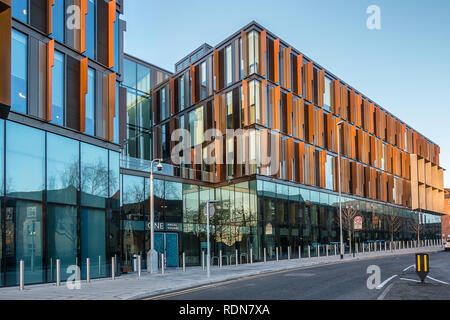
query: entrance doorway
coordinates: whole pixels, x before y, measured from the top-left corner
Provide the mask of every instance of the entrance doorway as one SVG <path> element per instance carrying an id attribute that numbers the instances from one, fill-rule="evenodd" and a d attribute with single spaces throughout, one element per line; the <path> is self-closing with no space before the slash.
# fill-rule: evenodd
<path id="1" fill-rule="evenodd" d="M 178 233 L 154 233 L 155 238 L 154 241 L 155 250 L 160 254 L 164 253 L 166 260 L 166 267 L 178 267 Z"/>

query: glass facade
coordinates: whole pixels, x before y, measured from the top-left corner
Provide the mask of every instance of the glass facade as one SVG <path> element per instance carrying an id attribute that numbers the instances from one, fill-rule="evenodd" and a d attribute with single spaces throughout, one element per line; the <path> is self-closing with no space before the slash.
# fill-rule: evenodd
<path id="1" fill-rule="evenodd" d="M 65 71 L 64 54 L 63 54 L 55 50 L 54 55 L 54 64 L 52 72 L 52 123 L 62 126 L 64 125 L 64 101 L 65 97 L 64 92 L 65 92 L 64 87 Z"/>
<path id="2" fill-rule="evenodd" d="M 12 62 L 11 69 L 11 110 L 23 113 L 27 113 L 28 79 L 28 36 L 20 32 L 13 29 L 11 37 L 12 41 L 11 48 L 12 52 L 11 56 L 15 58 L 10 61 Z"/>
<path id="3" fill-rule="evenodd" d="M 67 269 L 75 265 L 84 268 L 85 258 L 89 257 L 91 261 L 92 275 L 96 277 L 108 275 L 111 255 L 120 255 L 119 153 L 108 150 L 10 121 L 1 121 L 0 126 L 0 150 L 2 155 L 0 163 L 0 174 L 3 182 L 1 197 L 3 221 L 2 229 L 5 235 L 4 249 L 1 250 L 2 264 L 1 284 L 8 286 L 18 285 L 19 277 L 18 270 L 21 259 L 25 265 L 25 284 L 56 281 L 56 258 L 61 261 L 61 277 L 63 281 L 74 272 Z"/>

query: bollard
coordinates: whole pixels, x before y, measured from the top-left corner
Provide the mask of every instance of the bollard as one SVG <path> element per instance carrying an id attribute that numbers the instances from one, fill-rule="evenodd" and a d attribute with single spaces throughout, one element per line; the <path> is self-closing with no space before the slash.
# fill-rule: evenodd
<path id="1" fill-rule="evenodd" d="M 19 269 L 19 289 L 21 292 L 24 288 L 24 261 L 22 260 L 20 260 Z"/>
<path id="2" fill-rule="evenodd" d="M 372 244 L 370 242 L 369 244 L 369 249 L 368 253 L 370 254 L 371 252 L 371 248 Z"/>
<path id="3" fill-rule="evenodd" d="M 387 251 L 387 245 L 386 241 L 384 242 L 385 252 Z"/>
<path id="4" fill-rule="evenodd" d="M 98 272 L 99 276 L 101 275 L 101 256 L 99 256 Z"/>
<path id="5" fill-rule="evenodd" d="M 288 247 L 288 261 L 290 261 L 290 251 L 291 247 L 289 245 Z"/>
<path id="6" fill-rule="evenodd" d="M 263 252 L 264 263 L 266 263 L 266 247 L 265 249 L 264 247 Z"/>
<path id="7" fill-rule="evenodd" d="M 111 268 L 112 276 L 112 280 L 115 280 L 115 259 L 113 256 L 111 259 Z"/>
<path id="8" fill-rule="evenodd" d="M 161 254 L 161 274 L 165 274 L 165 263 L 164 254 Z"/>
<path id="9" fill-rule="evenodd" d="M 50 258 L 50 279 L 53 280 L 53 260 L 54 259 Z"/>
<path id="10" fill-rule="evenodd" d="M 138 276 L 140 279 L 141 275 L 141 255 L 139 254 L 137 258 L 137 266 Z"/>
<path id="11" fill-rule="evenodd" d="M 280 259 L 282 259 L 282 248 L 280 245 L 279 250 L 280 248 L 279 253 Z"/>
<path id="12" fill-rule="evenodd" d="M 202 271 L 205 271 L 205 262 L 204 264 L 205 260 L 204 262 L 205 256 L 204 257 L 204 252 L 202 249 L 202 259 L 201 263 L 202 267 Z"/>
<path id="13" fill-rule="evenodd" d="M 308 245 L 308 257 L 310 260 L 311 256 L 310 245 Z"/>
<path id="14" fill-rule="evenodd" d="M 220 250 L 219 253 L 219 268 L 222 268 L 222 250 Z"/>
<path id="15" fill-rule="evenodd" d="M 301 258 L 301 246 L 298 246 L 299 257 L 299 261 Z"/>
<path id="16" fill-rule="evenodd" d="M 356 254 L 360 253 L 359 252 L 359 245 L 356 245 L 355 248 Z"/>
<path id="17" fill-rule="evenodd" d="M 86 282 L 89 283 L 90 283 L 90 258 L 87 258 L 86 261 Z"/>
<path id="18" fill-rule="evenodd" d="M 276 259 L 277 263 L 279 260 L 278 251 L 278 247 L 276 247 Z"/>
<path id="19" fill-rule="evenodd" d="M 253 250 L 254 249 L 250 248 L 250 264 L 253 264 Z"/>
<path id="20" fill-rule="evenodd" d="M 364 255 L 365 252 L 365 247 L 363 242 L 362 247 L 362 251 Z"/>
<path id="21" fill-rule="evenodd" d="M 182 272 L 186 272 L 185 257 L 185 252 L 183 252 L 182 257 Z"/>
<path id="22" fill-rule="evenodd" d="M 335 243 L 334 248 L 334 255 L 337 256 L 337 246 Z"/>
<path id="23" fill-rule="evenodd" d="M 235 253 L 235 259 L 236 257 L 235 261 L 237 267 L 238 265 L 238 251 L 236 248 Z"/>
<path id="24" fill-rule="evenodd" d="M 56 286 L 59 287 L 60 285 L 61 278 L 60 275 L 61 277 L 60 263 L 60 259 L 56 259 Z"/>
<path id="25" fill-rule="evenodd" d="M 326 248 L 326 255 L 328 258 L 329 255 L 329 251 L 328 253 L 329 249 L 329 245 L 327 243 Z"/>
<path id="26" fill-rule="evenodd" d="M 318 245 L 317 248 L 317 258 L 320 258 L 320 245 Z"/>

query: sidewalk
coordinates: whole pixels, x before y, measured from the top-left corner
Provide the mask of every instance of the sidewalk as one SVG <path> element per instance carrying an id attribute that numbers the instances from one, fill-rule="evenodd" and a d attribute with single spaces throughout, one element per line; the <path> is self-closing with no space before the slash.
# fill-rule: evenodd
<path id="1" fill-rule="evenodd" d="M 169 269 L 163 274 L 155 274 L 151 275 L 142 269 L 142 275 L 139 279 L 137 274 L 129 274 L 118 277 L 114 280 L 108 279 L 91 280 L 89 284 L 81 280 L 81 289 L 69 290 L 64 282 L 57 288 L 55 284 L 27 285 L 23 291 L 19 291 L 18 287 L 0 288 L 0 300 L 119 300 L 140 299 L 179 290 L 261 274 L 274 272 L 316 265 L 325 265 L 340 262 L 339 256 L 319 257 L 286 260 L 263 262 L 258 263 L 226 266 L 222 268 L 215 266 L 211 268 L 211 276 L 209 280 L 201 267 L 190 267 L 183 273 L 181 269 Z M 354 258 L 348 254 L 344 257 L 344 262 L 390 256 L 409 254 L 420 252 L 432 252 L 441 251 L 442 247 L 425 247 L 427 248 L 397 250 L 393 252 L 383 251 L 359 254 Z"/>

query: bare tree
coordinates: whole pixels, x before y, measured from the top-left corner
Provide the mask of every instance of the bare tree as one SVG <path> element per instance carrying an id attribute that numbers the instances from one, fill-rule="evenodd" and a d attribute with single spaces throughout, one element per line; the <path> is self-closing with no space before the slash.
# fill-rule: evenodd
<path id="1" fill-rule="evenodd" d="M 394 239 L 394 234 L 400 230 L 403 224 L 404 220 L 404 218 L 399 216 L 393 215 L 388 215 L 387 214 L 386 219 L 388 223 L 391 235 L 391 241 L 395 240 Z"/>
<path id="2" fill-rule="evenodd" d="M 421 224 L 419 218 L 418 220 L 410 219 L 412 220 L 408 220 L 408 228 L 410 232 L 417 234 L 417 241 L 419 244 L 420 240 L 420 235 L 423 229 L 424 224 Z"/>
<path id="3" fill-rule="evenodd" d="M 360 214 L 359 210 L 355 209 L 352 207 L 342 208 L 342 226 L 343 230 L 347 231 L 349 235 L 349 240 L 350 248 L 352 244 L 351 239 L 354 234 L 354 219 Z M 335 220 L 337 224 L 341 224 L 340 223 L 339 219 Z"/>

